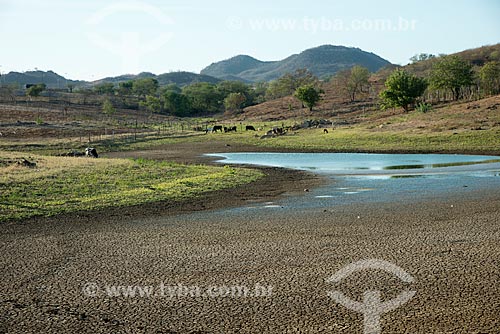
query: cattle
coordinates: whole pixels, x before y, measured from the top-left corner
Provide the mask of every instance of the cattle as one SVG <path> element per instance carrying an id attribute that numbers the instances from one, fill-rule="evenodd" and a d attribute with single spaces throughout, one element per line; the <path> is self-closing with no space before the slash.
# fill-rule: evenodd
<path id="1" fill-rule="evenodd" d="M 251 125 L 247 125 L 245 128 L 246 131 L 256 131 L 255 127 Z"/>
<path id="2" fill-rule="evenodd" d="M 276 135 L 280 135 L 284 134 L 284 129 L 279 127 L 274 127 L 272 131 L 274 132 L 272 133 Z"/>
<path id="3" fill-rule="evenodd" d="M 214 133 L 218 131 L 223 132 L 223 126 L 218 125 L 214 125 L 216 126 L 213 126 L 212 131 Z"/>
<path id="4" fill-rule="evenodd" d="M 228 128 L 227 127 L 227 132 L 237 132 L 237 126 L 233 126 Z"/>
<path id="5" fill-rule="evenodd" d="M 328 129 L 324 129 L 323 131 L 326 135 L 327 134 L 329 133 L 328 130 Z"/>
<path id="6" fill-rule="evenodd" d="M 87 147 L 85 150 L 85 154 L 87 157 L 98 158 L 98 154 L 96 149 L 92 147 Z"/>
<path id="7" fill-rule="evenodd" d="M 31 162 L 28 160 L 24 158 L 21 159 L 21 160 L 17 162 L 18 164 L 19 165 L 20 165 L 31 168 L 35 168 L 37 164 L 35 163 L 37 162 Z"/>

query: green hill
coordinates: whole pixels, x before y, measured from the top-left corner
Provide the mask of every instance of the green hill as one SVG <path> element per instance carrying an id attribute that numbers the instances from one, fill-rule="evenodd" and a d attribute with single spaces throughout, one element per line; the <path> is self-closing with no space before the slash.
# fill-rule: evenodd
<path id="1" fill-rule="evenodd" d="M 249 56 L 241 55 L 220 62 L 214 63 L 202 70 L 201 74 L 209 75 L 215 77 L 223 79 L 228 78 L 254 82 L 263 81 L 270 81 L 301 68 L 306 68 L 319 77 L 324 77 L 333 75 L 339 71 L 349 68 L 355 65 L 359 65 L 367 67 L 370 71 L 374 72 L 385 66 L 390 65 L 390 62 L 372 53 L 366 52 L 358 48 L 352 48 L 341 46 L 324 45 L 319 47 L 306 50 L 299 54 L 296 54 L 280 61 L 261 61 Z"/>

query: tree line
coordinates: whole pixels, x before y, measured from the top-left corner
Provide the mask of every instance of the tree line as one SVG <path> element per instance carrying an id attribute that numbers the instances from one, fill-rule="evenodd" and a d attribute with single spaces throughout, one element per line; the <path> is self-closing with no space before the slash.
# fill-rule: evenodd
<path id="1" fill-rule="evenodd" d="M 432 59 L 434 62 L 428 75 L 418 75 L 402 68 L 395 69 L 387 78 L 384 83 L 384 88 L 378 95 L 381 108 L 385 109 L 395 107 L 401 107 L 406 113 L 420 101 L 422 105 L 424 94 L 439 91 L 450 92 L 455 100 L 463 99 L 466 90 L 478 91 L 479 97 L 500 94 L 500 63 L 496 61 L 491 61 L 478 68 L 456 55 L 447 56 L 443 55 L 435 56 L 431 54 L 421 54 L 410 58 L 413 63 Z M 338 87 L 351 102 L 355 101 L 358 94 L 369 92 L 371 74 L 368 69 L 361 66 L 355 66 L 349 69 L 339 72 L 331 79 L 336 81 Z M 295 89 L 294 95 L 312 110 L 321 98 L 322 91 L 318 82 L 314 77 L 309 77 L 306 83 L 301 84 L 300 79 L 294 82 L 299 85 Z M 270 84 L 270 88 L 275 86 L 294 87 L 286 84 L 290 78 L 285 78 Z M 301 78 L 308 77 L 303 74 Z"/>
<path id="2" fill-rule="evenodd" d="M 254 105 L 263 101 L 265 92 L 256 85 L 251 85 L 237 81 L 223 81 L 217 84 L 199 82 L 183 87 L 173 84 L 169 84 L 161 87 L 155 78 L 144 78 L 118 83 L 117 87 L 112 83 L 103 83 L 93 87 L 92 92 L 99 95 L 119 97 L 125 100 L 133 98 L 138 99 L 138 106 L 149 113 L 162 113 L 180 116 L 209 115 L 220 112 L 236 113 L 248 106 Z"/>
<path id="3" fill-rule="evenodd" d="M 492 61 L 488 62 L 479 68 L 474 68 L 473 65 L 456 55 L 434 57 L 436 56 L 422 54 L 418 57 L 412 58 L 412 61 L 419 61 L 431 59 L 436 59 L 431 68 L 430 73 L 426 76 L 419 76 L 403 69 L 397 69 L 391 73 L 385 82 L 385 89 L 380 93 L 381 105 L 383 109 L 391 107 L 401 107 L 407 112 L 413 106 L 423 97 L 426 92 L 441 91 L 449 92 L 453 95 L 453 100 L 459 100 L 463 98 L 467 89 L 473 88 L 479 93 L 478 97 L 500 94 L 500 63 L 496 61 Z"/>
<path id="4" fill-rule="evenodd" d="M 112 100 L 121 99 L 122 105 L 137 107 L 152 113 L 162 113 L 180 116 L 210 115 L 221 112 L 233 114 L 240 112 L 246 107 L 258 104 L 263 102 L 288 96 L 294 96 L 312 111 L 322 98 L 324 82 L 305 69 L 299 69 L 268 83 L 264 82 L 249 84 L 238 81 L 222 81 L 216 84 L 204 82 L 199 82 L 183 87 L 173 84 L 161 86 L 155 78 L 136 79 L 118 83 L 102 83 L 89 88 L 79 88 L 71 91 L 86 96 L 95 95 L 101 97 L 103 112 L 109 114 L 115 111 Z M 400 107 L 406 112 L 423 100 L 424 93 L 441 92 L 450 92 L 455 100 L 463 98 L 466 89 L 473 87 L 483 95 L 494 95 L 500 93 L 500 62 L 490 61 L 480 67 L 473 67 L 470 63 L 455 55 L 447 56 L 443 55 L 421 54 L 409 59 L 414 63 L 431 60 L 433 65 L 428 72 L 418 74 L 412 73 L 411 68 L 394 70 L 384 82 L 384 88 L 378 95 L 382 109 Z M 372 74 L 367 68 L 357 65 L 339 72 L 329 80 L 335 82 L 337 87 L 350 102 L 354 102 L 359 94 L 370 92 L 370 78 Z M 25 94 L 31 98 L 38 96 L 46 89 L 44 83 L 27 87 Z"/>

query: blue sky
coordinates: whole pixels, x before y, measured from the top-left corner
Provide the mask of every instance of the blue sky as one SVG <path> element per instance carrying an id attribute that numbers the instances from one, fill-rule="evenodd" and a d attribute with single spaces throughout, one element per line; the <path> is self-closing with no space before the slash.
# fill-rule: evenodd
<path id="1" fill-rule="evenodd" d="M 201 1 L 189 0 L 162 1 L 158 0 L 133 1 L 97 0 L 78 1 L 48 0 L 0 0 L 0 72 L 34 70 L 52 70 L 71 79 L 93 80 L 108 76 L 146 71 L 160 73 L 181 70 L 197 72 L 209 64 L 240 54 L 247 54 L 262 60 L 278 60 L 312 47 L 327 44 L 353 46 L 379 55 L 396 64 L 406 64 L 411 56 L 417 53 L 449 53 L 500 42 L 500 0 L 454 1 L 334 1 L 262 0 L 241 2 L 224 0 Z"/>

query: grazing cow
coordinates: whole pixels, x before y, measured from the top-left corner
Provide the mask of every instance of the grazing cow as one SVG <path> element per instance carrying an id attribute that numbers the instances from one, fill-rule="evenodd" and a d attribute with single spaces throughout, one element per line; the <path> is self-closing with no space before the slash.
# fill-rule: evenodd
<path id="1" fill-rule="evenodd" d="M 245 131 L 255 131 L 257 130 L 253 127 L 255 126 L 249 125 L 247 125 L 245 129 L 247 130 Z"/>
<path id="2" fill-rule="evenodd" d="M 280 135 L 284 134 L 284 130 L 283 128 L 275 127 L 274 127 L 272 131 L 274 132 L 272 133 L 276 135 Z"/>
<path id="3" fill-rule="evenodd" d="M 328 129 L 324 129 L 323 131 L 326 135 L 327 134 L 329 133 L 328 130 Z"/>
<path id="4" fill-rule="evenodd" d="M 98 154 L 96 149 L 91 147 L 87 147 L 85 150 L 85 155 L 88 157 L 98 158 Z"/>
<path id="5" fill-rule="evenodd" d="M 217 125 L 215 125 L 212 130 L 213 133 L 214 131 L 214 133 L 218 131 L 223 132 L 223 126 Z"/>
<path id="6" fill-rule="evenodd" d="M 237 132 L 237 126 L 231 126 L 233 127 L 229 127 L 227 130 L 227 132 Z"/>
<path id="7" fill-rule="evenodd" d="M 224 126 L 223 128 L 223 132 L 225 133 L 229 132 L 228 128 Z"/>

